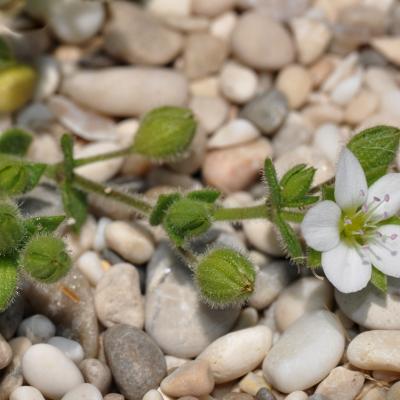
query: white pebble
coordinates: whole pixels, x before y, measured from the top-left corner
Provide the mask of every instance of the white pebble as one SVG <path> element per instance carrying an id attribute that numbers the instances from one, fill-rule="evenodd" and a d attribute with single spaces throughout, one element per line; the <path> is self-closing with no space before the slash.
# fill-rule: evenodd
<path id="1" fill-rule="evenodd" d="M 13 390 L 13 391 L 10 395 L 9 400 L 45 400 L 43 396 L 38 389 L 35 388 L 31 386 L 21 386 Z"/>
<path id="2" fill-rule="evenodd" d="M 336 164 L 338 155 L 341 148 L 344 144 L 339 129 L 336 124 L 328 123 L 320 126 L 315 133 L 313 143 L 314 147 L 321 151 L 326 158 L 334 164 Z"/>
<path id="3" fill-rule="evenodd" d="M 107 226 L 112 220 L 106 217 L 103 217 L 99 219 L 97 223 L 97 227 L 95 235 L 94 242 L 93 246 L 94 250 L 100 251 L 104 249 L 106 247 L 105 234 L 105 230 Z"/>
<path id="4" fill-rule="evenodd" d="M 85 276 L 88 279 L 92 286 L 96 286 L 99 281 L 104 274 L 104 270 L 101 264 L 101 260 L 97 253 L 93 251 L 87 251 L 80 256 L 76 262 L 76 265 L 79 269 Z"/>
<path id="5" fill-rule="evenodd" d="M 337 104 L 343 106 L 348 104 L 358 92 L 360 90 L 362 83 L 363 75 L 361 71 L 358 72 L 340 82 L 334 89 L 331 94 L 331 99 Z"/>
<path id="6" fill-rule="evenodd" d="M 233 31 L 237 22 L 237 13 L 230 11 L 221 15 L 214 20 L 211 24 L 210 29 L 210 33 L 219 38 L 226 41 L 230 40 Z"/>
<path id="7" fill-rule="evenodd" d="M 296 391 L 291 393 L 284 399 L 287 400 L 306 400 L 308 399 L 308 395 L 305 392 L 301 391 Z"/>
<path id="8" fill-rule="evenodd" d="M 53 336 L 55 337 L 50 338 L 47 343 L 57 348 L 65 354 L 69 358 L 76 363 L 78 363 L 83 360 L 84 356 L 84 351 L 80 343 L 70 339 L 58 336 Z"/>
<path id="9" fill-rule="evenodd" d="M 98 389 L 93 385 L 87 383 L 83 383 L 69 391 L 63 396 L 61 400 L 101 400 L 103 399 L 102 395 Z"/>
<path id="10" fill-rule="evenodd" d="M 47 341 L 50 338 L 55 335 L 56 328 L 52 321 L 45 316 L 40 314 L 36 314 L 23 320 L 19 326 L 18 331 L 18 336 L 25 336 L 34 344 Z"/>
<path id="11" fill-rule="evenodd" d="M 49 56 L 43 56 L 38 59 L 38 66 L 39 78 L 35 88 L 34 96 L 35 100 L 42 100 L 46 99 L 50 96 L 55 93 L 59 85 L 61 77 L 59 67 L 55 59 Z"/>

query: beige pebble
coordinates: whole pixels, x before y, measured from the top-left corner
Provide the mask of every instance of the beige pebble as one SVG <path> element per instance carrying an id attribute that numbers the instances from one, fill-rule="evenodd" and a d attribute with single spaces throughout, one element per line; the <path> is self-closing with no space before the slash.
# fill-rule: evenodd
<path id="1" fill-rule="evenodd" d="M 301 391 L 296 391 L 291 393 L 287 396 L 286 396 L 284 400 L 306 400 L 308 399 L 308 395 L 305 392 Z"/>
<path id="2" fill-rule="evenodd" d="M 311 75 L 313 82 L 313 87 L 318 88 L 322 84 L 332 71 L 335 65 L 333 57 L 327 55 L 322 57 L 312 65 L 310 66 L 309 71 Z"/>
<path id="3" fill-rule="evenodd" d="M 365 393 L 361 398 L 361 400 L 388 400 L 386 394 L 387 394 L 387 390 L 384 388 L 375 387 Z"/>
<path id="4" fill-rule="evenodd" d="M 345 121 L 353 125 L 359 124 L 360 123 L 375 112 L 377 110 L 379 103 L 378 97 L 371 91 L 367 89 L 363 89 L 353 98 L 347 106 L 345 111 L 344 118 Z"/>
<path id="5" fill-rule="evenodd" d="M 256 375 L 254 372 L 249 372 L 247 375 L 240 380 L 239 385 L 240 390 L 244 392 L 253 396 L 255 396 L 260 389 L 263 388 L 269 388 L 269 386 L 263 377 L 263 376 Z"/>
<path id="6" fill-rule="evenodd" d="M 171 372 L 184 364 L 190 360 L 182 358 L 181 358 L 173 356 L 167 355 L 166 354 L 165 359 L 168 373 L 172 373 Z"/>
<path id="7" fill-rule="evenodd" d="M 398 400 L 400 397 L 400 382 L 398 382 L 391 386 L 391 387 L 387 393 L 387 400 Z"/>
<path id="8" fill-rule="evenodd" d="M 219 80 L 216 76 L 207 77 L 202 79 L 195 80 L 190 83 L 190 91 L 193 96 L 208 96 L 215 97 L 219 95 Z"/>
<path id="9" fill-rule="evenodd" d="M 319 104 L 307 106 L 303 111 L 303 116 L 309 119 L 312 124 L 316 127 L 324 123 L 330 122 L 338 124 L 342 122 L 344 116 L 344 112 L 339 106 L 332 104 L 326 103 L 328 104 Z"/>
<path id="10" fill-rule="evenodd" d="M 0 370 L 4 368 L 11 362 L 13 355 L 12 349 L 11 348 L 7 341 L 4 339 L 2 335 L 0 335 Z"/>
<path id="11" fill-rule="evenodd" d="M 192 7 L 192 11 L 196 14 L 203 15 L 208 17 L 212 17 L 228 11 L 234 7 L 236 0 L 217 0 L 219 1 L 211 0 L 193 0 Z"/>
<path id="12" fill-rule="evenodd" d="M 93 385 L 103 394 L 107 393 L 111 384 L 112 379 L 111 372 L 108 366 L 97 359 L 85 359 L 80 362 L 79 367 L 83 375 L 85 382 L 89 383 Z"/>
<path id="13" fill-rule="evenodd" d="M 183 16 L 189 16 L 191 12 L 192 0 L 151 0 L 146 4 L 146 8 L 150 11 L 157 14 L 166 15 L 174 15 L 182 17 Z"/>
<path id="14" fill-rule="evenodd" d="M 384 371 L 377 370 L 372 372 L 372 377 L 377 380 L 380 381 L 391 382 L 400 380 L 400 372 Z"/>
<path id="15" fill-rule="evenodd" d="M 382 54 L 390 61 L 397 65 L 400 65 L 400 37 L 380 37 L 372 40 L 371 45 Z"/>
<path id="16" fill-rule="evenodd" d="M 215 36 L 221 39 L 226 41 L 230 41 L 234 28 L 237 22 L 238 17 L 236 13 L 231 11 L 228 11 L 215 19 L 211 24 L 210 29 L 210 33 Z"/>

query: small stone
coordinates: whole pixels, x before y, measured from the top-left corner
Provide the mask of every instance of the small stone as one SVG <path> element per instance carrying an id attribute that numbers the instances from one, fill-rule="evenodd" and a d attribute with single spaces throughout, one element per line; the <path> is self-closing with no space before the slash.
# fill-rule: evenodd
<path id="1" fill-rule="evenodd" d="M 339 105 L 344 106 L 348 104 L 354 97 L 360 89 L 363 82 L 363 75 L 361 71 L 359 71 L 354 74 L 340 82 L 331 93 L 331 98 L 333 102 Z"/>
<path id="2" fill-rule="evenodd" d="M 34 99 L 37 101 L 41 101 L 46 99 L 55 93 L 60 83 L 61 77 L 59 66 L 55 59 L 51 57 L 46 55 L 39 58 L 37 62 L 37 66 L 39 74 L 39 79 L 36 85 L 34 95 Z"/>
<path id="3" fill-rule="evenodd" d="M 215 75 L 210 77 L 203 78 L 191 82 L 190 87 L 190 91 L 193 96 L 205 96 L 216 97 L 220 95 L 219 90 L 219 79 Z"/>
<path id="4" fill-rule="evenodd" d="M 386 399 L 389 400 L 396 400 L 400 398 L 400 382 L 398 382 L 393 385 L 392 385 L 387 393 L 387 395 Z M 12 400 L 11 398 L 10 400 Z"/>
<path id="5" fill-rule="evenodd" d="M 306 277 L 300 279 L 289 286 L 281 293 L 276 302 L 275 315 L 277 325 L 280 331 L 285 331 L 288 327 L 305 314 L 318 310 L 327 309 L 331 308 L 333 301 L 333 291 L 331 286 L 326 279 L 322 281 L 313 277 Z"/>
<path id="6" fill-rule="evenodd" d="M 331 123 L 340 124 L 344 117 L 344 113 L 342 109 L 338 106 L 333 104 L 328 103 L 324 104 L 322 103 L 320 104 L 311 105 L 303 109 L 303 116 L 309 119 L 310 122 L 316 127 L 325 123 Z"/>
<path id="7" fill-rule="evenodd" d="M 50 164 L 60 162 L 62 159 L 62 153 L 59 144 L 54 135 L 48 134 L 43 134 L 35 136 L 27 154 L 27 158 L 32 161 L 46 163 Z"/>
<path id="8" fill-rule="evenodd" d="M 106 327 L 110 327 L 116 324 L 127 324 L 142 329 L 144 324 L 144 300 L 140 291 L 140 280 L 138 271 L 133 265 L 122 263 L 113 266 L 105 273 L 99 282 L 95 290 L 94 298 L 97 315 L 102 324 Z"/>
<path id="9" fill-rule="evenodd" d="M 164 357 L 162 352 L 155 342 L 144 332 L 131 326 L 125 325 L 115 325 L 107 330 L 104 335 L 104 346 L 106 357 L 112 373 L 115 383 L 123 395 L 129 400 L 141 400 L 145 393 L 152 389 L 157 388 L 166 373 L 166 367 Z"/>
<path id="10" fill-rule="evenodd" d="M 48 344 L 37 344 L 30 347 L 25 353 L 22 360 L 22 368 L 24 377 L 27 382 L 38 389 L 47 397 L 58 399 L 65 395 L 69 391 L 84 382 L 81 373 L 74 363 L 68 358 L 58 349 Z M 46 371 L 45 375 L 42 371 Z"/>
<path id="11" fill-rule="evenodd" d="M 263 363 L 263 371 L 266 378 L 275 388 L 284 393 L 288 393 L 309 388 L 321 381 L 339 362 L 344 352 L 345 340 L 343 328 L 334 315 L 328 311 L 320 310 L 304 316 L 288 328 L 269 352 Z M 290 349 L 297 349 L 291 352 Z"/>
<path id="12" fill-rule="evenodd" d="M 164 398 L 162 394 L 161 394 L 159 390 L 151 389 L 144 395 L 142 400 L 163 400 Z"/>
<path id="13" fill-rule="evenodd" d="M 358 368 L 368 370 L 380 370 L 400 372 L 400 332 L 396 330 L 391 331 L 387 330 L 372 330 L 370 331 L 362 332 L 353 339 L 350 343 L 347 350 L 347 357 L 350 363 Z"/>
<path id="14" fill-rule="evenodd" d="M 252 99 L 256 93 L 258 82 L 257 74 L 254 71 L 235 62 L 229 60 L 222 68 L 220 74 L 220 86 L 222 94 L 230 101 L 240 104 L 245 103 Z"/>
<path id="15" fill-rule="evenodd" d="M 61 400 L 103 400 L 103 397 L 99 391 L 96 387 L 88 383 L 83 383 L 69 391 L 63 396 Z"/>
<path id="16" fill-rule="evenodd" d="M 178 54 L 183 46 L 183 39 L 178 33 L 165 27 L 153 16 L 136 5 L 125 1 L 113 1 L 109 8 L 111 17 L 105 29 L 105 49 L 112 55 L 125 61 L 132 64 L 163 65 L 172 61 Z"/>
<path id="17" fill-rule="evenodd" d="M 110 393 L 106 395 L 103 400 L 125 400 L 125 397 L 123 395 L 116 393 Z"/>
<path id="18" fill-rule="evenodd" d="M 239 386 L 240 390 L 252 396 L 254 396 L 258 393 L 260 389 L 269 387 L 267 383 L 263 377 L 252 372 L 250 372 L 244 377 L 243 377 L 239 383 Z"/>
<path id="19" fill-rule="evenodd" d="M 313 82 L 313 87 L 319 88 L 332 72 L 335 66 L 335 60 L 333 56 L 328 55 L 323 56 L 317 61 L 310 66 L 309 71 L 311 74 Z"/>
<path id="20" fill-rule="evenodd" d="M 103 394 L 107 393 L 111 384 L 112 377 L 111 376 L 111 372 L 108 366 L 97 359 L 92 358 L 90 359 L 85 359 L 79 363 L 79 367 L 84 378 L 85 382 L 89 383 L 93 385 Z"/>
<path id="21" fill-rule="evenodd" d="M 219 70 L 227 56 L 227 47 L 225 42 L 212 35 L 205 33 L 194 33 L 189 36 L 187 40 L 184 55 L 184 70 L 186 75 L 191 79 L 196 79 L 205 77 Z"/>
<path id="22" fill-rule="evenodd" d="M 50 319 L 43 315 L 38 314 L 27 318 L 23 320 L 19 326 L 18 331 L 18 336 L 25 336 L 34 344 L 38 343 L 45 342 L 50 338 L 55 335 L 56 327 Z"/>
<path id="23" fill-rule="evenodd" d="M 365 380 L 364 376 L 361 372 L 349 370 L 343 367 L 337 367 L 330 372 L 330 373 L 318 386 L 315 393 L 324 395 L 331 400 L 351 400 L 355 399 L 362 389 Z"/>
<path id="24" fill-rule="evenodd" d="M 101 263 L 101 260 L 96 252 L 92 251 L 87 251 L 80 256 L 76 262 L 76 265 L 79 269 L 85 276 L 91 284 L 91 285 L 96 286 L 104 274 L 104 270 Z"/>
<path id="25" fill-rule="evenodd" d="M 146 8 L 150 11 L 157 14 L 164 15 L 174 15 L 182 17 L 183 16 L 189 16 L 191 11 L 192 4 L 192 0 L 151 0 L 146 4 Z"/>
<path id="26" fill-rule="evenodd" d="M 277 78 L 276 85 L 277 89 L 281 91 L 287 97 L 289 108 L 296 109 L 302 106 L 306 101 L 312 89 L 312 77 L 308 70 L 299 65 L 292 64 L 281 70 Z"/>
<path id="27" fill-rule="evenodd" d="M 305 392 L 301 391 L 296 391 L 291 393 L 284 399 L 287 400 L 308 400 L 308 396 Z"/>
<path id="28" fill-rule="evenodd" d="M 250 11 L 244 14 L 239 18 L 232 35 L 232 49 L 235 56 L 245 64 L 253 68 L 265 70 L 278 69 L 292 62 L 294 58 L 294 48 L 291 37 L 287 31 L 280 23 L 273 20 L 267 15 Z M 279 42 L 279 46 L 275 45 Z"/>
<path id="29" fill-rule="evenodd" d="M 210 27 L 210 33 L 215 36 L 222 40 L 229 41 L 231 40 L 232 34 L 237 22 L 238 17 L 236 13 L 232 11 L 228 11 L 213 20 Z"/>
<path id="30" fill-rule="evenodd" d="M 254 124 L 266 135 L 271 135 L 283 124 L 288 112 L 288 105 L 286 97 L 279 91 L 275 90 L 271 90 L 256 97 L 248 103 L 245 106 L 241 111 L 240 116 L 249 120 Z"/>
<path id="31" fill-rule="evenodd" d="M 196 14 L 203 15 L 209 17 L 213 17 L 218 15 L 224 12 L 226 12 L 233 8 L 235 4 L 235 0 L 220 0 L 216 2 L 212 0 L 193 0 L 192 7 L 192 11 Z"/>
<path id="32" fill-rule="evenodd" d="M 64 355 L 71 359 L 73 362 L 78 363 L 83 360 L 84 356 L 84 352 L 82 346 L 77 342 L 73 340 L 58 336 L 54 336 L 47 341 L 47 343 L 57 348 L 64 353 Z"/>
<path id="33" fill-rule="evenodd" d="M 220 128 L 215 133 L 208 142 L 208 148 L 215 149 L 228 147 L 248 142 L 258 138 L 260 134 L 258 130 L 249 120 L 239 118 L 231 120 Z"/>
<path id="34" fill-rule="evenodd" d="M 162 380 L 160 387 L 163 392 L 169 396 L 173 397 L 192 396 L 198 397 L 207 395 L 212 392 L 214 385 L 214 379 L 207 361 L 199 360 L 194 360 L 186 363 L 177 369 L 165 378 Z"/>
<path id="35" fill-rule="evenodd" d="M 244 393 L 228 392 L 228 393 L 223 396 L 222 395 L 222 400 L 253 400 L 254 398 L 248 394 Z M 189 400 L 194 400 L 193 398 Z"/>
<path id="36" fill-rule="evenodd" d="M 28 348 L 32 346 L 32 343 L 28 338 L 24 337 L 17 337 L 12 339 L 8 342 L 12 350 L 13 357 L 22 357 Z"/>
<path id="37" fill-rule="evenodd" d="M 308 400 L 331 400 L 325 396 L 321 394 L 313 394 L 312 396 L 308 397 Z"/>
<path id="38" fill-rule="evenodd" d="M 258 322 L 258 313 L 256 309 L 252 307 L 246 307 L 241 310 L 238 320 L 236 322 L 235 326 L 233 327 L 233 331 L 244 329 L 256 326 Z"/>
<path id="39" fill-rule="evenodd" d="M 258 326 L 249 328 L 230 333 L 219 338 L 209 345 L 197 358 L 208 361 L 216 383 L 222 383 L 231 381 L 244 375 L 257 367 L 264 358 L 271 346 L 272 342 L 272 333 L 270 329 L 264 326 Z"/>
<path id="40" fill-rule="evenodd" d="M 13 356 L 13 352 L 10 346 L 4 338 L 0 335 L 0 370 L 1 370 L 9 365 L 11 361 Z"/>
<path id="41" fill-rule="evenodd" d="M 251 142 L 232 147 L 212 151 L 206 154 L 202 170 L 204 179 L 207 184 L 215 187 L 227 193 L 238 191 L 245 188 L 255 180 L 263 166 L 266 157 L 272 157 L 272 148 L 268 140 L 264 139 L 258 139 Z"/>
<path id="42" fill-rule="evenodd" d="M 108 246 L 128 261 L 135 263 L 141 264 L 148 261 L 154 252 L 154 245 L 148 233 L 138 224 L 129 224 L 123 221 L 116 221 L 107 225 L 105 232 L 106 241 Z"/>
<path id="43" fill-rule="evenodd" d="M 320 126 L 315 133 L 313 142 L 313 146 L 318 150 L 321 151 L 324 156 L 331 161 L 332 165 L 336 163 L 339 153 L 342 147 L 342 143 L 343 139 L 341 135 L 340 131 L 337 125 L 331 123 L 327 123 Z"/>
<path id="44" fill-rule="evenodd" d="M 261 388 L 257 393 L 255 397 L 256 400 L 276 400 L 276 398 L 268 388 Z"/>
<path id="45" fill-rule="evenodd" d="M 17 388 L 10 394 L 9 400 L 45 400 L 43 396 L 38 389 L 35 388 L 31 386 L 21 386 Z"/>

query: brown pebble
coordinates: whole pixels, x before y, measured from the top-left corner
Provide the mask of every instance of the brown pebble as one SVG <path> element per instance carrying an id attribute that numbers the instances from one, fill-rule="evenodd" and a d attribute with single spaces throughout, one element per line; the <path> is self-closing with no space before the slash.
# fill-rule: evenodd
<path id="1" fill-rule="evenodd" d="M 105 395 L 103 400 L 125 400 L 125 397 L 123 395 L 115 393 L 110 393 L 106 395 Z"/>
<path id="2" fill-rule="evenodd" d="M 222 400 L 254 400 L 254 397 L 246 393 L 238 393 L 232 392 L 223 396 Z"/>

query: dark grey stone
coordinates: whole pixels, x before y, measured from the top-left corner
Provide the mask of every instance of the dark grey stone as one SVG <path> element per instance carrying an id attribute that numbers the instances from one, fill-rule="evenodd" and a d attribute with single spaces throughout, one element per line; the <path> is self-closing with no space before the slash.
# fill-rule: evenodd
<path id="1" fill-rule="evenodd" d="M 262 388 L 260 389 L 259 389 L 256 395 L 256 400 L 276 400 L 276 398 L 268 388 Z"/>
<path id="2" fill-rule="evenodd" d="M 24 310 L 24 300 L 22 296 L 16 294 L 16 296 L 12 303 L 4 312 L 0 313 L 0 334 L 7 340 L 11 339 L 14 335 L 19 325 L 23 318 Z"/>

